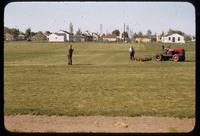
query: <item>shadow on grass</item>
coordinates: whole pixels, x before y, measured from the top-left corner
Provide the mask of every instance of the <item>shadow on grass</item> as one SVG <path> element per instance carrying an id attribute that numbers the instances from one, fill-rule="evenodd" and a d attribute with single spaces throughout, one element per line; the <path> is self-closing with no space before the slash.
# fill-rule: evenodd
<path id="1" fill-rule="evenodd" d="M 94 65 L 92 64 L 71 64 L 74 65 Z"/>
<path id="2" fill-rule="evenodd" d="M 185 62 L 197 62 L 194 60 L 184 60 L 186 61 L 182 61 Z"/>

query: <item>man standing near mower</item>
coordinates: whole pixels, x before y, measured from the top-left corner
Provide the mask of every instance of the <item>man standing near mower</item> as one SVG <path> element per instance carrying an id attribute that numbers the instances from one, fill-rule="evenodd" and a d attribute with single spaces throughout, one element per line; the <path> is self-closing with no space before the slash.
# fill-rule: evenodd
<path id="1" fill-rule="evenodd" d="M 134 60 L 134 56 L 135 52 L 133 47 L 132 45 L 129 49 L 130 59 L 132 62 Z"/>
<path id="2" fill-rule="evenodd" d="M 68 65 L 72 65 L 72 56 L 74 49 L 73 50 L 72 45 L 70 45 L 69 49 L 67 51 L 68 61 Z"/>

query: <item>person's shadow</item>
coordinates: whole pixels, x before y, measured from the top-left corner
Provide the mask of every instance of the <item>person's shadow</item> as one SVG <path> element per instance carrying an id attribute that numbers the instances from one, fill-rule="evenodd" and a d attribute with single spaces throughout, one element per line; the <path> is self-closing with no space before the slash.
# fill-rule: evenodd
<path id="1" fill-rule="evenodd" d="M 72 64 L 75 65 L 93 65 L 91 64 Z"/>

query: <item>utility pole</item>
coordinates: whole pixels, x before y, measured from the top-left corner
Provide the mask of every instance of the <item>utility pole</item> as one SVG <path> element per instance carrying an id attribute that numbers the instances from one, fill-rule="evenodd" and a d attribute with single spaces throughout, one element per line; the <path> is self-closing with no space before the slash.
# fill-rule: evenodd
<path id="1" fill-rule="evenodd" d="M 125 22 L 124 24 L 124 36 L 123 34 L 124 41 L 125 43 Z"/>
<path id="2" fill-rule="evenodd" d="M 102 34 L 102 24 L 100 24 L 100 34 Z"/>

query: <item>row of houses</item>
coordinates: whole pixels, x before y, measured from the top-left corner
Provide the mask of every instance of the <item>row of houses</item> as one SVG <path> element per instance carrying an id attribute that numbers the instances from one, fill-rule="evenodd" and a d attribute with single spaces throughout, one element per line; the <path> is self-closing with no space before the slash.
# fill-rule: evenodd
<path id="1" fill-rule="evenodd" d="M 59 31 L 48 35 L 45 35 L 47 40 L 50 42 L 71 42 L 78 41 L 82 42 L 89 41 L 98 41 L 107 42 L 111 42 L 124 41 L 121 38 L 113 34 L 106 34 L 100 35 L 96 33 L 87 31 L 84 32 L 79 35 L 75 35 L 72 33 L 62 30 Z M 173 34 L 160 35 L 154 36 L 135 36 L 133 40 L 133 41 L 137 43 L 147 43 L 153 42 L 172 43 L 185 43 L 185 41 L 184 36 L 181 35 L 177 33 L 173 33 Z M 5 40 L 14 40 L 16 39 L 13 35 L 5 33 Z M 24 40 L 25 36 L 21 34 L 19 35 L 18 36 L 18 40 Z M 192 41 L 195 41 L 195 39 L 192 39 Z M 34 40 L 34 37 L 33 38 Z"/>
<path id="2" fill-rule="evenodd" d="M 20 40 L 24 40 L 25 39 L 25 35 L 21 34 L 17 35 L 19 36 L 17 37 L 11 34 L 7 33 L 4 35 L 6 41 L 11 41 Z"/>
<path id="3" fill-rule="evenodd" d="M 88 41 L 97 41 L 110 42 L 114 42 L 119 41 L 120 38 L 117 36 L 113 34 L 106 34 L 100 35 L 96 33 L 87 31 L 84 32 L 79 35 L 73 35 L 73 34 L 66 31 L 61 30 L 61 31 L 51 34 L 46 38 L 50 41 L 48 42 L 65 42 L 69 41 L 70 42 L 75 41 L 79 41 L 83 42 Z"/>
<path id="4" fill-rule="evenodd" d="M 98 35 L 97 33 L 89 32 L 87 31 L 83 33 L 79 36 L 74 36 L 73 34 L 66 31 L 59 31 L 59 32 L 49 35 L 47 39 L 51 42 L 61 42 L 70 41 L 68 42 L 77 41 L 78 37 L 80 42 L 81 40 L 82 42 L 87 41 L 97 41 L 110 42 L 114 42 L 119 41 L 124 39 L 121 39 L 117 36 L 113 34 L 108 34 Z M 184 36 L 181 35 L 177 33 L 175 33 L 173 34 L 160 35 L 154 36 L 138 36 L 134 37 L 134 42 L 139 43 L 147 43 L 154 42 L 171 43 L 185 43 L 185 41 Z M 194 42 L 194 39 L 193 40 Z"/>

